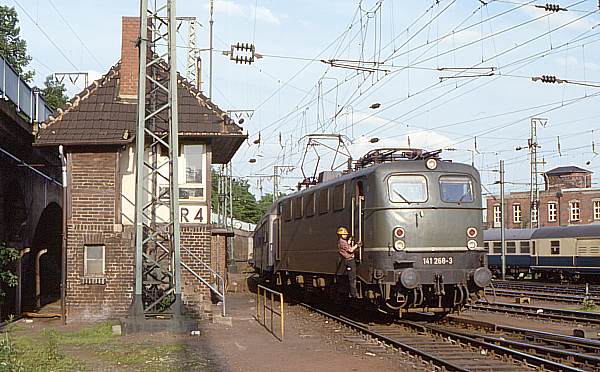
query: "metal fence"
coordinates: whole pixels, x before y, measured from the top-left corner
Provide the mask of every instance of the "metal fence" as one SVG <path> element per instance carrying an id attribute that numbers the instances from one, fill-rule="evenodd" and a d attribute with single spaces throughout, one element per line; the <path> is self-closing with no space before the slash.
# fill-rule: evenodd
<path id="1" fill-rule="evenodd" d="M 52 112 L 52 111 L 46 104 L 44 99 L 38 90 L 32 88 L 22 79 L 19 76 L 12 66 L 0 55 L 0 96 L 5 99 L 10 100 L 15 106 L 17 111 L 25 115 L 30 123 L 45 121 Z"/>
<path id="2" fill-rule="evenodd" d="M 256 306 L 257 313 L 256 317 L 258 322 L 277 338 L 281 341 L 283 341 L 284 335 L 284 302 L 282 293 L 275 291 L 261 285 L 257 285 L 257 308 Z M 275 330 L 275 316 L 279 317 L 280 336 L 278 337 Z M 275 308 L 275 296 L 277 296 L 279 301 L 279 306 Z M 270 314 L 270 323 L 267 322 L 267 314 Z M 268 292 L 270 296 L 270 302 L 267 296 Z"/>

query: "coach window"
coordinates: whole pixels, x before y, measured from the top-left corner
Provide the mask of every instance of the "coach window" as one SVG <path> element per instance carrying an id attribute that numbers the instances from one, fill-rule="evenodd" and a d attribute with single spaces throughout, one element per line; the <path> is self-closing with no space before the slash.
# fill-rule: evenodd
<path id="1" fill-rule="evenodd" d="M 509 254 L 516 254 L 516 242 L 512 241 L 508 241 L 510 242 L 506 242 L 506 253 Z"/>
<path id="2" fill-rule="evenodd" d="M 410 175 L 395 175 L 388 178 L 388 187 L 389 197 L 392 202 L 399 203 L 408 203 L 406 204 L 415 203 L 426 202 L 428 198 L 426 178 L 422 176 Z"/>
<path id="3" fill-rule="evenodd" d="M 579 221 L 580 219 L 580 202 L 575 200 L 570 202 L 569 203 L 570 219 L 568 220 L 573 221 Z"/>
<path id="4" fill-rule="evenodd" d="M 468 202 L 473 202 L 474 200 L 472 182 L 468 177 L 450 176 L 441 176 L 439 182 L 442 201 L 455 203 Z"/>
<path id="5" fill-rule="evenodd" d="M 333 210 L 336 211 L 343 210 L 345 207 L 345 184 L 342 184 L 335 186 L 333 193 Z"/>
<path id="6" fill-rule="evenodd" d="M 524 241 L 520 242 L 520 253 L 523 254 L 529 254 L 530 252 L 530 245 L 529 241 Z"/>
<path id="7" fill-rule="evenodd" d="M 315 193 L 310 193 L 310 194 L 306 196 L 305 213 L 306 217 L 310 217 L 314 216 L 315 212 Z"/>
<path id="8" fill-rule="evenodd" d="M 556 222 L 557 218 L 557 203 L 553 202 L 549 202 L 551 203 L 548 203 L 548 222 Z"/>
<path id="9" fill-rule="evenodd" d="M 495 227 L 496 228 L 501 227 L 501 206 L 499 205 L 494 205 L 493 208 L 493 227 Z"/>
<path id="10" fill-rule="evenodd" d="M 324 214 L 324 213 L 328 213 L 329 209 L 329 189 L 324 189 L 319 191 L 319 213 Z"/>
<path id="11" fill-rule="evenodd" d="M 493 242 L 493 252 L 494 254 L 498 254 L 502 253 L 502 247 L 501 242 Z"/>
<path id="12" fill-rule="evenodd" d="M 513 204 L 513 222 L 516 224 L 521 223 L 522 218 L 522 214 L 521 205 L 519 204 Z"/>
<path id="13" fill-rule="evenodd" d="M 560 241 L 551 241 L 551 255 L 559 255 L 560 253 Z"/>

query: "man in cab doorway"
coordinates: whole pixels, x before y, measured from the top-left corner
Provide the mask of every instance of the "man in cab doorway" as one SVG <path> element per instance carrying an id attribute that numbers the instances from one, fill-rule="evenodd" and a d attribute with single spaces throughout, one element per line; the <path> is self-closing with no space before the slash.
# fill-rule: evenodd
<path id="1" fill-rule="evenodd" d="M 338 238 L 338 250 L 340 256 L 337 275 L 344 275 L 348 277 L 349 287 L 349 294 L 351 298 L 357 298 L 356 277 L 356 265 L 354 252 L 359 246 L 350 239 L 348 231 L 345 227 L 339 227 L 337 231 Z"/>

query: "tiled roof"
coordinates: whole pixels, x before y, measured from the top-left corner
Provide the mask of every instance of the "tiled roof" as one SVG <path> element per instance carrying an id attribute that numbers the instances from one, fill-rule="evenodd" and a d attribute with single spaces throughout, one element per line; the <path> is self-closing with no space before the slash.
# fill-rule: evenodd
<path id="1" fill-rule="evenodd" d="M 57 110 L 46 122 L 41 125 L 34 144 L 39 146 L 74 145 L 98 145 L 125 144 L 133 141 L 135 136 L 137 101 L 123 100 L 118 97 L 118 87 L 120 64 L 118 63 L 110 69 L 106 75 L 95 81 L 76 96 L 61 109 Z M 237 150 L 246 137 L 239 126 L 232 122 L 222 110 L 212 103 L 186 80 L 178 75 L 178 112 L 180 136 L 203 137 L 213 144 L 213 162 L 218 163 L 227 162 Z"/>
<path id="2" fill-rule="evenodd" d="M 548 171 L 544 174 L 551 175 L 559 175 L 571 173 L 592 173 L 592 172 L 581 168 L 576 166 L 561 166 L 563 167 L 558 167 Z"/>

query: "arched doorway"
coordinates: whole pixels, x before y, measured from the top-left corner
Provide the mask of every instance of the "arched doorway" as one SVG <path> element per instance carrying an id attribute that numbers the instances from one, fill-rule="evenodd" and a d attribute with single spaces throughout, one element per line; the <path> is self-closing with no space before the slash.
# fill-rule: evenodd
<path id="1" fill-rule="evenodd" d="M 37 300 L 36 289 L 36 257 L 44 250 L 48 250 L 39 256 L 39 267 L 37 271 L 39 272 L 39 302 L 42 306 L 60 299 L 60 291 L 62 267 L 62 209 L 57 203 L 50 203 L 44 210 L 41 215 L 36 226 L 30 253 L 27 254 L 27 258 L 23 260 L 23 309 L 32 309 L 36 307 Z"/>

